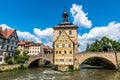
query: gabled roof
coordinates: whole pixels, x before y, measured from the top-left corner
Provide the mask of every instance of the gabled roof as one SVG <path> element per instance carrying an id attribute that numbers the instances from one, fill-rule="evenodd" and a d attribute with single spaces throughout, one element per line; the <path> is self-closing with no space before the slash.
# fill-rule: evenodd
<path id="1" fill-rule="evenodd" d="M 59 38 L 63 33 L 64 32 L 71 42 L 72 41 L 74 43 L 74 41 L 71 40 L 71 39 L 67 33 L 63 30 L 61 33 L 61 35 L 60 34 L 54 42 L 56 42 Z"/>
<path id="2" fill-rule="evenodd" d="M 1 33 L 4 39 L 5 37 L 6 39 L 9 38 L 14 31 L 15 30 L 12 30 L 8 29 L 10 30 L 6 29 L 4 31 L 3 29 Z"/>

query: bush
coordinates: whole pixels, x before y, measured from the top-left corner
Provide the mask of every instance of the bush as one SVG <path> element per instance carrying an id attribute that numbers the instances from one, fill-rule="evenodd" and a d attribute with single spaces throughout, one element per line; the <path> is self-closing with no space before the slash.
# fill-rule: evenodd
<path id="1" fill-rule="evenodd" d="M 13 64 L 12 58 L 9 58 L 5 61 L 9 64 Z"/>
<path id="2" fill-rule="evenodd" d="M 20 51 L 19 50 L 15 50 L 15 55 L 19 55 L 20 53 Z"/>

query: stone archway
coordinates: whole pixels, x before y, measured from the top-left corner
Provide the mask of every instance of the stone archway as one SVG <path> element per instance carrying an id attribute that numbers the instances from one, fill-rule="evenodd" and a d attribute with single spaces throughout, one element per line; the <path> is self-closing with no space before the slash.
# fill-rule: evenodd
<path id="1" fill-rule="evenodd" d="M 29 61 L 27 65 L 27 67 L 31 67 L 30 66 L 35 63 L 38 65 L 39 65 L 39 60 L 42 60 L 40 59 L 45 60 L 50 62 L 50 64 L 53 64 L 53 61 L 47 58 L 43 57 L 38 57 L 40 58 L 35 58 Z M 36 65 L 36 67 L 37 67 L 37 66 Z"/>
<path id="2" fill-rule="evenodd" d="M 112 53 L 87 53 L 83 54 L 79 54 L 77 57 L 77 60 L 79 65 L 83 63 L 81 62 L 84 62 L 86 59 L 94 57 L 99 58 L 108 62 L 109 63 L 113 64 L 115 67 L 116 69 L 117 67 L 116 58 L 114 54 Z"/>
<path id="3" fill-rule="evenodd" d="M 83 61 L 85 61 L 89 59 L 92 59 L 100 61 L 108 66 L 105 67 L 105 66 L 101 68 L 112 69 L 116 69 L 116 65 L 114 63 L 107 59 L 102 57 L 90 57 L 88 58 L 87 58 L 80 63 L 78 64 L 81 65 L 85 62 Z M 102 66 L 104 65 L 98 64 L 94 64 L 94 62 L 92 62 L 91 65 Z"/>

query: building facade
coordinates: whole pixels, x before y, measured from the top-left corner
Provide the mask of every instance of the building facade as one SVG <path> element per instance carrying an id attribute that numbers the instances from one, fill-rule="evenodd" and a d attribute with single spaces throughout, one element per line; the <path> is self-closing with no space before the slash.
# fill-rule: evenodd
<path id="1" fill-rule="evenodd" d="M 43 45 L 44 54 L 53 54 L 53 49 L 46 45 Z"/>
<path id="2" fill-rule="evenodd" d="M 78 37 L 77 33 L 77 29 L 78 27 L 69 22 L 68 21 L 68 14 L 65 9 L 62 16 L 63 18 L 63 22 L 54 27 L 53 26 L 54 32 L 54 40 L 53 44 L 54 50 L 54 64 L 57 69 L 62 71 L 66 71 L 70 69 L 71 67 L 73 70 L 75 63 L 75 59 L 76 61 L 75 56 L 77 55 L 78 51 L 78 40 L 77 36 Z"/>
<path id="3" fill-rule="evenodd" d="M 2 30 L 2 27 L 0 27 L 0 64 L 6 63 L 5 62 L 4 60 L 5 56 L 5 55 L 13 57 L 11 56 L 13 56 L 16 49 L 18 45 L 18 37 L 16 31 L 17 30 L 12 30 L 8 29 Z"/>
<path id="4" fill-rule="evenodd" d="M 30 46 L 29 47 L 29 55 L 33 55 L 44 54 L 43 47 L 43 45 L 39 43 L 35 43 Z"/>
<path id="5" fill-rule="evenodd" d="M 21 51 L 22 52 L 29 52 L 29 47 L 34 44 L 34 42 L 29 40 L 28 41 L 22 40 L 20 40 L 18 44 L 18 45 L 17 49 Z"/>
<path id="6" fill-rule="evenodd" d="M 36 55 L 40 53 L 41 54 L 48 54 L 53 53 L 53 49 L 48 46 L 44 45 L 40 43 L 33 43 L 35 42 L 28 40 L 30 41 L 20 40 L 18 44 L 18 48 L 17 49 L 21 51 L 21 55 L 23 52 L 28 52 L 30 56 L 31 55 Z"/>

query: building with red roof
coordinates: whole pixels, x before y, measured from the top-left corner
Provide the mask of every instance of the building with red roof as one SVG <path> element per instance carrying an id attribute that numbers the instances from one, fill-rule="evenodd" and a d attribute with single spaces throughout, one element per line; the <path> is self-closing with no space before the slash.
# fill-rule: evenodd
<path id="1" fill-rule="evenodd" d="M 5 55 L 11 56 L 12 57 L 13 56 L 16 49 L 18 45 L 18 37 L 16 31 L 16 30 L 7 29 L 3 30 L 2 31 L 2 27 L 0 27 L 0 64 L 3 64 L 5 62 L 4 59 Z"/>

